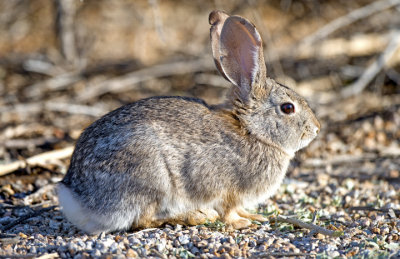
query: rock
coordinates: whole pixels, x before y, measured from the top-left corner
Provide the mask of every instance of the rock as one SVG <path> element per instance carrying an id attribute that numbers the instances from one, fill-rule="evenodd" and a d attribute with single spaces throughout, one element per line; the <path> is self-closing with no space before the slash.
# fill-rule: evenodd
<path id="1" fill-rule="evenodd" d="M 128 250 L 127 248 L 126 257 L 129 258 L 137 258 L 138 256 L 137 252 L 134 250 L 129 248 Z"/>

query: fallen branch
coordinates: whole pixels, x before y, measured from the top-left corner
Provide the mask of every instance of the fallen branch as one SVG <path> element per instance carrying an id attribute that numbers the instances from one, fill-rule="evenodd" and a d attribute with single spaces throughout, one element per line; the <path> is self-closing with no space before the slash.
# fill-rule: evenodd
<path id="1" fill-rule="evenodd" d="M 355 206 L 348 209 L 351 211 L 375 211 L 389 213 L 387 212 L 393 211 L 396 215 L 400 215 L 400 210 L 396 209 L 378 208 L 376 208 L 368 206 Z"/>
<path id="2" fill-rule="evenodd" d="M 325 159 L 313 158 L 305 160 L 302 164 L 302 166 L 314 168 L 315 167 L 324 167 L 330 165 L 338 165 L 349 164 L 366 161 L 373 161 L 377 159 L 385 158 L 390 157 L 400 157 L 400 148 L 394 144 L 389 146 L 379 146 L 380 148 L 378 153 L 366 153 L 358 155 L 344 154 Z"/>
<path id="3" fill-rule="evenodd" d="M 139 70 L 108 80 L 103 81 L 99 83 L 90 85 L 78 95 L 78 101 L 86 101 L 103 94 L 111 92 L 114 93 L 135 89 L 137 84 L 151 79 L 168 76 L 190 73 L 207 70 L 214 70 L 214 64 L 211 57 L 207 57 L 191 61 L 183 61 L 167 64 L 157 65 Z"/>
<path id="4" fill-rule="evenodd" d="M 52 206 L 50 207 L 43 208 L 28 214 L 20 217 L 12 222 L 2 227 L 1 226 L 1 231 L 3 232 L 8 230 L 30 218 L 35 217 L 45 212 L 52 210 L 58 206 Z"/>
<path id="5" fill-rule="evenodd" d="M 311 35 L 308 36 L 299 44 L 304 45 L 310 45 L 334 32 L 342 27 L 349 25 L 359 20 L 367 17 L 373 14 L 384 10 L 400 4 L 400 0 L 383 0 L 379 1 L 375 1 L 368 5 L 364 6 L 334 20 L 330 22 Z"/>
<path id="6" fill-rule="evenodd" d="M 31 72 L 42 74 L 53 77 L 63 72 L 62 68 L 55 66 L 51 63 L 43 60 L 37 59 L 28 59 L 22 63 L 24 70 Z"/>
<path id="7" fill-rule="evenodd" d="M 28 97 L 30 98 L 39 97 L 43 95 L 43 93 L 45 93 L 49 91 L 61 89 L 66 88 L 66 87 L 83 79 L 84 78 L 80 72 L 72 72 L 68 73 L 62 74 L 34 84 L 29 86 L 24 90 L 24 94 Z"/>
<path id="8" fill-rule="evenodd" d="M 16 161 L 9 164 L 1 165 L 0 166 L 0 176 L 2 176 L 12 172 L 18 169 L 26 166 L 26 164 L 31 165 L 43 165 L 47 164 L 51 160 L 56 160 L 68 158 L 70 155 L 71 157 L 74 147 L 72 146 L 57 150 L 56 150 L 43 153 L 29 158 L 25 161 Z"/>
<path id="9" fill-rule="evenodd" d="M 70 103 L 61 102 L 56 100 L 51 100 L 44 102 L 38 102 L 19 104 L 0 107 L 0 117 L 3 121 L 8 119 L 8 117 L 13 118 L 15 117 L 14 114 L 19 114 L 22 116 L 29 116 L 33 114 L 40 113 L 44 111 L 65 112 L 71 114 L 77 114 L 98 117 L 105 114 L 108 110 L 104 108 L 100 105 L 92 106 Z"/>
<path id="10" fill-rule="evenodd" d="M 338 56 L 343 56 L 356 57 L 372 55 L 383 51 L 387 45 L 388 39 L 390 39 L 390 33 L 386 32 L 382 33 L 378 33 L 362 34 L 353 35 L 349 38 L 343 38 L 343 37 L 327 39 L 317 45 L 299 45 L 295 52 L 285 51 L 286 55 L 285 57 L 290 54 L 294 54 L 297 59 L 308 59 L 312 58 L 317 59 L 327 59 Z"/>
<path id="11" fill-rule="evenodd" d="M 75 42 L 74 23 L 75 15 L 76 11 L 75 2 L 74 0 L 60 0 L 56 1 L 57 13 L 57 17 L 56 22 L 57 30 L 56 32 L 58 36 L 61 52 L 66 60 L 70 63 L 73 64 L 77 62 L 77 50 Z"/>
<path id="12" fill-rule="evenodd" d="M 290 252 L 286 253 L 284 252 L 278 253 L 280 252 L 277 252 L 273 253 L 257 253 L 254 258 L 265 258 L 284 257 L 284 258 L 291 257 L 303 257 L 307 258 L 316 257 L 316 254 L 312 253 L 298 253 Z"/>
<path id="13" fill-rule="evenodd" d="M 153 12 L 154 24 L 158 35 L 161 40 L 164 44 L 166 43 L 166 39 L 163 27 L 163 23 L 161 17 L 160 10 L 158 2 L 158 0 L 148 0 L 148 1 L 151 6 Z"/>
<path id="14" fill-rule="evenodd" d="M 32 205 L 33 202 L 37 201 L 42 199 L 42 195 L 51 191 L 55 188 L 56 185 L 54 184 L 47 184 L 39 189 L 35 192 L 23 198 L 23 204 L 27 206 L 28 205 Z"/>
<path id="15" fill-rule="evenodd" d="M 396 69 L 390 68 L 386 70 L 386 75 L 387 75 L 389 79 L 393 80 L 397 85 L 400 85 L 400 73 L 395 70 Z"/>
<path id="16" fill-rule="evenodd" d="M 210 74 L 206 73 L 201 73 L 197 75 L 196 75 L 194 79 L 197 85 L 198 84 L 208 85 L 223 88 L 230 88 L 231 86 L 231 84 L 221 76 L 219 75 Z"/>
<path id="17" fill-rule="evenodd" d="M 28 148 L 40 146 L 46 144 L 54 144 L 60 141 L 60 139 L 53 137 L 37 137 L 39 138 L 22 139 L 24 138 L 18 139 L 12 139 L 4 140 L 3 145 L 6 148 L 12 148 L 16 149 L 23 148 Z"/>
<path id="18" fill-rule="evenodd" d="M 348 86 L 341 91 L 342 97 L 349 97 L 358 94 L 363 91 L 363 90 L 382 69 L 382 68 L 386 66 L 389 60 L 400 46 L 400 30 L 397 30 L 392 33 L 390 42 L 384 52 L 370 65 L 356 82 L 349 86 Z"/>
<path id="19" fill-rule="evenodd" d="M 379 95 L 365 91 L 363 92 L 355 98 L 342 99 L 339 103 L 337 100 L 337 93 L 330 91 L 325 94 L 331 94 L 332 98 L 330 102 L 326 102 L 321 105 L 317 111 L 318 118 L 329 122 L 326 128 L 330 130 L 334 129 L 338 130 L 345 124 L 351 123 L 355 119 L 363 120 L 365 116 L 376 113 L 380 114 L 385 111 L 392 109 L 394 107 L 400 107 L 400 95 L 395 94 L 389 95 Z M 339 110 L 343 112 L 334 112 Z"/>
<path id="20" fill-rule="evenodd" d="M 38 257 L 34 257 L 37 259 L 49 259 L 58 258 L 60 257 L 58 253 L 56 252 L 54 253 L 50 253 L 42 255 Z"/>
<path id="21" fill-rule="evenodd" d="M 302 164 L 302 166 L 315 168 L 313 167 L 324 167 L 328 165 L 336 165 L 352 163 L 372 160 L 378 158 L 378 155 L 374 154 L 351 155 L 346 154 L 347 155 L 340 155 L 327 159 L 323 159 L 313 158 L 305 160 Z"/>
<path id="22" fill-rule="evenodd" d="M 52 111 L 65 112 L 71 114 L 79 114 L 97 117 L 104 115 L 108 110 L 101 107 L 76 104 L 70 103 L 63 103 L 52 101 L 50 101 L 45 103 L 45 109 Z"/>
<path id="23" fill-rule="evenodd" d="M 326 229 L 322 227 L 318 226 L 314 224 L 304 222 L 298 219 L 286 216 L 280 215 L 278 215 L 277 218 L 278 221 L 289 223 L 300 227 L 309 229 L 315 232 L 325 235 L 333 237 L 338 237 L 342 235 L 342 232 L 340 231 L 334 231 Z"/>
<path id="24" fill-rule="evenodd" d="M 164 254 L 160 252 L 155 249 L 151 249 L 150 252 L 155 255 L 156 255 L 156 257 L 165 259 L 168 258 L 167 255 Z"/>

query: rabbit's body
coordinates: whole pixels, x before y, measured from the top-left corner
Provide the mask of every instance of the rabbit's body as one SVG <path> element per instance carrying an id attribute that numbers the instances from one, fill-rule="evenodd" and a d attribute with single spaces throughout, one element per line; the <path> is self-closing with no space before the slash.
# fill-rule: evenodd
<path id="1" fill-rule="evenodd" d="M 318 133 L 319 123 L 305 101 L 292 90 L 266 77 L 266 70 L 262 55 L 261 39 L 253 26 L 246 19 L 236 16 L 229 16 L 221 12 L 213 12 L 210 16 L 213 51 L 217 67 L 224 76 L 235 85 L 230 101 L 220 106 L 209 106 L 200 99 L 180 97 L 157 97 L 141 100 L 112 111 L 91 125 L 83 132 L 76 145 L 69 169 L 59 188 L 59 199 L 66 217 L 80 228 L 90 233 L 106 232 L 134 227 L 149 227 L 166 223 L 200 224 L 207 218 L 213 218 L 217 214 L 226 222 L 237 228 L 243 228 L 251 223 L 248 219 L 266 220 L 262 216 L 250 214 L 242 209 L 263 201 L 274 193 L 282 181 L 290 160 L 296 151 L 306 146 Z"/>
<path id="2" fill-rule="evenodd" d="M 224 202 L 235 203 L 239 206 L 256 203 L 273 193 L 283 179 L 290 157 L 278 148 L 263 143 L 238 127 L 232 115 L 222 110 L 212 110 L 202 100 L 174 97 L 145 99 L 122 107 L 110 113 L 94 123 L 84 132 L 79 140 L 68 174 L 64 179 L 60 199 L 70 199 L 69 203 L 76 207 L 83 203 L 85 208 L 80 209 L 81 215 L 74 213 L 79 227 L 89 232 L 107 231 L 136 225 L 140 226 L 141 219 L 145 218 L 147 210 L 154 210 L 153 220 L 169 219 L 186 212 L 207 208 L 219 210 Z M 238 191 L 234 199 L 227 197 Z"/>

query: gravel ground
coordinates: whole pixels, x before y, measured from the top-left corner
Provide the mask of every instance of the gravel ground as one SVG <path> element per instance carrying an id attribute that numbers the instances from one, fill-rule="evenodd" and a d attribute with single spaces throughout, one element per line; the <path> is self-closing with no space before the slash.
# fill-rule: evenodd
<path id="1" fill-rule="evenodd" d="M 377 258 L 400 257 L 399 233 L 400 225 L 400 183 L 399 178 L 400 158 L 398 154 L 400 130 L 400 112 L 397 108 L 383 114 L 378 113 L 353 120 L 341 125 L 326 124 L 319 138 L 294 160 L 284 183 L 277 194 L 263 205 L 259 207 L 258 212 L 270 217 L 270 221 L 262 224 L 255 221 L 251 228 L 239 231 L 229 229 L 221 222 L 189 227 L 179 225 L 133 232 L 124 232 L 91 236 L 82 233 L 64 219 L 58 208 L 54 189 L 55 183 L 61 179 L 67 163 L 61 163 L 55 166 L 30 168 L 30 175 L 23 171 L 1 177 L 0 208 L 0 253 L 1 257 L 27 258 L 39 256 L 43 258 L 86 258 L 90 257 L 121 258 L 150 257 L 158 258 L 191 257 L 210 258 L 251 257 L 255 258 L 302 257 L 332 258 L 337 257 Z M 308 229 L 301 228 L 276 220 L 278 214 L 291 215 L 305 222 L 310 222 L 340 234 L 336 237 L 329 237 Z"/>

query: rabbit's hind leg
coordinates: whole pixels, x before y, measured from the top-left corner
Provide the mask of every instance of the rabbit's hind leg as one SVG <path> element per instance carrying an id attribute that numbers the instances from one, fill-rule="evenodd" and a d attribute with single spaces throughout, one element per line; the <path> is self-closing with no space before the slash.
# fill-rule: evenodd
<path id="1" fill-rule="evenodd" d="M 136 223 L 132 224 L 131 229 L 134 230 L 138 230 L 150 228 L 156 228 L 161 226 L 166 223 L 165 222 L 164 220 L 157 220 L 153 218 L 142 218 Z"/>
<path id="2" fill-rule="evenodd" d="M 165 224 L 176 225 L 176 224 L 185 225 L 200 225 L 206 223 L 207 221 L 211 222 L 215 222 L 219 218 L 219 214 L 215 210 L 211 209 L 202 209 L 198 210 L 189 211 L 169 218 L 159 218 L 155 217 L 153 213 L 147 213 L 147 215 L 142 216 L 140 220 L 136 223 L 132 225 L 132 229 L 139 229 L 152 228 L 159 227 Z"/>
<path id="3" fill-rule="evenodd" d="M 206 223 L 207 221 L 214 222 L 217 218 L 218 220 L 219 216 L 218 214 L 215 210 L 209 209 L 200 209 L 202 210 L 197 210 L 189 211 L 185 213 L 179 215 L 167 220 L 166 221 L 165 223 L 171 224 L 176 225 L 174 224 L 189 225 L 200 225 Z"/>
<path id="4" fill-rule="evenodd" d="M 264 222 L 268 221 L 268 219 L 262 215 L 258 214 L 253 214 L 248 212 L 243 208 L 239 207 L 241 208 L 237 208 L 236 210 L 239 216 L 252 220 L 258 221 L 260 222 Z"/>
<path id="5" fill-rule="evenodd" d="M 157 217 L 157 212 L 159 209 L 158 203 L 154 202 L 156 203 L 151 203 L 147 204 L 147 208 L 144 210 L 140 216 L 137 221 L 133 222 L 132 226 L 131 227 L 132 230 L 140 229 L 153 228 L 159 227 L 165 224 L 165 219 Z"/>

